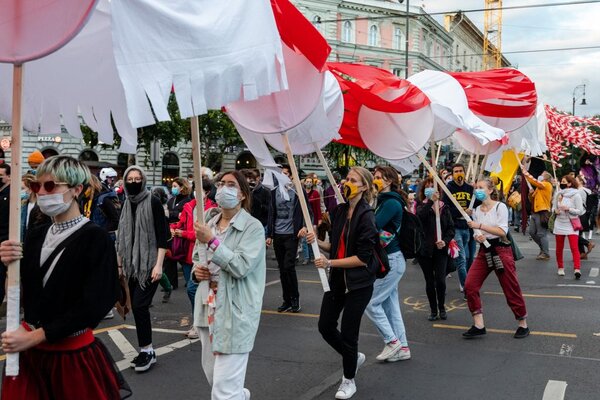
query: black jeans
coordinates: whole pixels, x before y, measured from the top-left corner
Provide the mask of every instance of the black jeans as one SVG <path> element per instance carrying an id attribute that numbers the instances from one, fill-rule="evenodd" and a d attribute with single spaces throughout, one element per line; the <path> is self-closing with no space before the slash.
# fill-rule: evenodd
<path id="1" fill-rule="evenodd" d="M 274 249 L 278 264 L 283 295 L 283 300 L 289 304 L 291 304 L 293 299 L 298 299 L 299 297 L 297 276 L 295 267 L 298 248 L 298 240 L 297 236 L 292 234 L 288 235 L 283 235 L 275 234 L 273 240 Z"/>
<path id="2" fill-rule="evenodd" d="M 171 284 L 173 290 L 178 288 L 178 262 L 174 260 L 165 257 L 163 264 L 163 270 Z"/>
<path id="3" fill-rule="evenodd" d="M 129 286 L 132 310 L 136 326 L 136 330 L 138 342 L 140 348 L 152 344 L 152 333 L 151 318 L 149 310 L 153 298 L 159 284 L 159 281 L 152 283 L 148 281 L 143 289 L 140 285 L 138 280 L 134 278 L 130 278 L 128 284 Z"/>
<path id="4" fill-rule="evenodd" d="M 319 331 L 326 342 L 343 357 L 343 363 L 344 377 L 348 379 L 353 379 L 356 373 L 358 350 L 358 342 L 360 325 L 362 316 L 371 298 L 373 291 L 373 285 L 344 293 L 343 287 L 339 290 L 332 290 L 324 294 L 322 302 L 319 321 L 318 323 Z M 343 309 L 343 314 L 341 324 L 341 329 L 337 330 L 338 320 Z"/>
<path id="5" fill-rule="evenodd" d="M 448 258 L 447 249 L 439 250 L 434 248 L 432 257 L 418 257 L 418 260 L 425 278 L 426 284 L 426 292 L 432 314 L 436 314 L 440 311 L 445 311 L 446 274 L 446 269 Z"/>

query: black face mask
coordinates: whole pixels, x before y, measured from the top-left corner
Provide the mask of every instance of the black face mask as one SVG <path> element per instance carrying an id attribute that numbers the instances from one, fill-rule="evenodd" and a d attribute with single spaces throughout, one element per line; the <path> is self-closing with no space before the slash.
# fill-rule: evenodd
<path id="1" fill-rule="evenodd" d="M 567 184 L 562 184 L 561 182 L 560 187 L 562 189 L 566 189 L 567 188 Z"/>
<path id="2" fill-rule="evenodd" d="M 139 194 L 142 190 L 142 182 L 125 182 L 125 187 L 129 196 L 135 196 Z"/>

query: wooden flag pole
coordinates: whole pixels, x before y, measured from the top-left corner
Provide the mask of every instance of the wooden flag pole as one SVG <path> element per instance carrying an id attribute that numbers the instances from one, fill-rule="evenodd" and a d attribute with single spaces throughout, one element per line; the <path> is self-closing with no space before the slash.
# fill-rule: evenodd
<path id="1" fill-rule="evenodd" d="M 446 194 L 449 199 L 454 205 L 464 218 L 468 221 L 472 221 L 471 217 L 464 211 L 462 207 L 458 202 L 453 196 L 449 189 L 444 185 L 444 183 L 439 176 L 435 173 L 435 171 L 432 166 L 429 164 L 424 156 L 417 152 L 416 154 L 419 159 L 432 175 L 442 189 Z M 486 247 L 490 247 L 490 244 L 487 240 L 483 242 Z"/>
<path id="2" fill-rule="evenodd" d="M 338 204 L 346 203 L 334 178 L 321 150 L 315 142 L 315 150 L 322 165 L 325 170 L 327 176 L 330 183 L 333 188 L 336 198 Z"/>
<path id="3" fill-rule="evenodd" d="M 295 162 L 289 141 L 287 133 L 283 133 L 282 135 L 287 157 L 291 170 L 294 184 L 301 207 L 306 227 L 309 233 L 315 233 L 308 209 L 308 207 Z M 326 292 L 330 291 L 327 275 L 323 268 L 317 268 L 323 289 Z M 320 257 L 320 250 L 318 246 L 317 239 L 311 245 L 315 258 Z"/>
<path id="4" fill-rule="evenodd" d="M 440 241 L 442 236 L 441 233 L 441 223 L 440 216 L 439 201 L 434 201 L 433 206 L 435 215 L 436 229 L 436 237 L 437 241 Z M 430 146 L 431 150 L 432 160 L 434 160 L 435 152 L 435 143 L 432 138 Z M 437 192 L 439 190 L 437 181 L 434 177 L 434 188 Z M 437 172 L 434 167 L 434 173 L 437 177 Z"/>
<path id="5" fill-rule="evenodd" d="M 462 157 L 465 151 L 463 147 L 460 152 L 455 162 L 455 164 L 459 164 Z"/>
<path id="6" fill-rule="evenodd" d="M 195 116 L 190 119 L 192 142 L 192 151 L 194 175 L 194 180 L 196 191 L 196 205 L 195 210 L 196 220 L 201 224 L 205 224 L 204 201 L 204 195 L 202 183 L 201 162 L 201 156 L 200 133 L 198 116 Z M 200 265 L 208 266 L 207 247 L 205 244 L 198 243 L 198 253 Z M 209 293 L 209 281 L 200 281 L 197 291 L 198 290 L 203 301 L 207 300 Z M 192 274 L 194 272 L 192 267 Z"/>
<path id="7" fill-rule="evenodd" d="M 21 202 L 20 193 L 21 189 L 22 155 L 22 114 L 23 64 L 15 64 L 13 68 L 12 122 L 11 155 L 11 166 L 12 170 L 10 184 L 9 241 L 21 242 Z M 20 260 L 11 262 L 8 266 L 7 285 L 7 318 L 6 331 L 16 331 L 20 324 Z M 8 353 L 6 361 L 6 376 L 19 376 L 19 353 Z"/>
<path id="8" fill-rule="evenodd" d="M 474 154 L 470 154 L 469 162 L 468 163 L 467 170 L 465 174 L 465 181 L 468 181 L 468 178 L 471 172 L 472 167 L 473 163 Z"/>
<path id="9" fill-rule="evenodd" d="M 519 166 L 522 166 L 521 159 L 520 161 L 518 150 L 517 152 L 516 148 L 513 148 L 513 151 Z M 530 190 L 534 189 L 533 188 L 531 184 L 527 179 L 525 176 L 523 176 L 529 189 Z"/>
<path id="10" fill-rule="evenodd" d="M 436 169 L 437 169 L 439 161 L 441 151 L 442 147 L 442 142 L 440 141 L 438 145 L 437 153 L 435 159 L 435 165 Z"/>

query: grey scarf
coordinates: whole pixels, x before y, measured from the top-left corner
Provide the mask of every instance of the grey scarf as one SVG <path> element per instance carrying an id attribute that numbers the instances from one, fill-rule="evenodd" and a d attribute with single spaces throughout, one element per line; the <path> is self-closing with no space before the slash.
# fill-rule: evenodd
<path id="1" fill-rule="evenodd" d="M 125 186 L 126 199 L 123 205 L 119 222 L 118 232 L 117 251 L 122 260 L 124 274 L 128 279 L 132 277 L 136 278 L 143 289 L 150 277 L 158 257 L 158 253 L 151 202 L 151 194 L 146 188 L 146 174 L 140 166 L 131 166 L 125 171 L 124 178 L 125 182 L 129 172 L 134 169 L 142 173 L 142 191 L 135 196 L 129 195 Z M 132 203 L 138 205 L 134 217 Z"/>

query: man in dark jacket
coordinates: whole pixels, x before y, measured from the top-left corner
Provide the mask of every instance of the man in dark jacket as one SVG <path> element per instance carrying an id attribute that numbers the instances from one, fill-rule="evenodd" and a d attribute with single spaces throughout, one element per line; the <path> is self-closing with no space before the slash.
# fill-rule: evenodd
<path id="1" fill-rule="evenodd" d="M 286 199 L 279 187 L 271 191 L 271 206 L 268 221 L 266 236 L 267 246 L 273 244 L 280 273 L 280 278 L 283 294 L 283 304 L 278 308 L 278 312 L 285 312 L 290 311 L 294 313 L 300 312 L 301 308 L 299 301 L 298 283 L 296 271 L 296 258 L 298 247 L 298 234 L 304 225 L 301 207 L 297 193 L 293 190 L 293 186 L 290 184 L 284 189 L 290 199 Z M 290 168 L 283 165 L 282 170 L 286 176 L 290 177 Z M 306 196 L 303 190 L 302 195 Z"/>
<path id="2" fill-rule="evenodd" d="M 271 199 L 271 190 L 262 185 L 260 181 L 260 176 L 256 170 L 246 169 L 243 172 L 252 191 L 252 200 L 251 215 L 260 221 L 263 227 L 267 228 L 270 210 L 272 206 Z"/>

